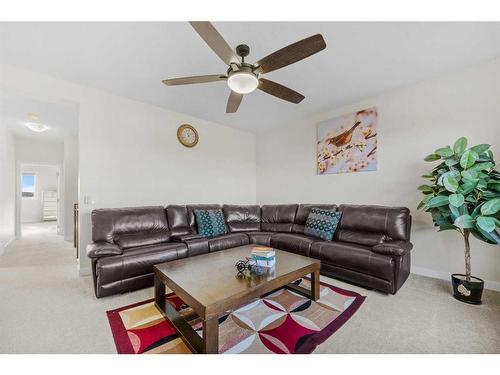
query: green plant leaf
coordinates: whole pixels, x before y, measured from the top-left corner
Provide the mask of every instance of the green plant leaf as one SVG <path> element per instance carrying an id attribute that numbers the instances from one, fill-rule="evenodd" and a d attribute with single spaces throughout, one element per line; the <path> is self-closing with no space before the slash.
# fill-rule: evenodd
<path id="1" fill-rule="evenodd" d="M 432 187 L 428 185 L 421 185 L 416 189 L 418 190 L 424 193 L 424 194 L 427 193 L 432 193 L 433 191 Z"/>
<path id="2" fill-rule="evenodd" d="M 483 153 L 489 149 L 491 145 L 487 144 L 481 144 L 471 147 L 471 150 L 475 151 L 479 155 Z"/>
<path id="3" fill-rule="evenodd" d="M 481 235 L 487 239 L 486 243 L 487 242 L 494 244 L 500 244 L 500 236 L 496 230 L 494 230 L 491 232 L 487 232 L 483 230 L 479 227 L 476 227 L 477 231 L 480 232 Z"/>
<path id="4" fill-rule="evenodd" d="M 481 203 L 475 207 L 471 214 L 471 216 L 473 219 L 477 219 L 475 218 L 480 214 L 480 210 L 481 208 L 484 203 Z"/>
<path id="5" fill-rule="evenodd" d="M 476 220 L 476 224 L 483 230 L 489 233 L 495 230 L 495 222 L 493 218 L 485 216 L 478 216 Z"/>
<path id="6" fill-rule="evenodd" d="M 459 163 L 459 160 L 458 160 L 454 158 L 450 157 L 445 160 L 445 164 L 449 167 L 453 166 Z"/>
<path id="7" fill-rule="evenodd" d="M 442 206 L 447 205 L 449 204 L 449 200 L 448 196 L 438 196 L 431 198 L 427 204 L 427 208 L 433 208 Z"/>
<path id="8" fill-rule="evenodd" d="M 462 155 L 460 159 L 460 164 L 462 168 L 467 169 L 473 166 L 477 159 L 478 159 L 478 154 L 474 151 L 470 150 L 466 150 Z"/>
<path id="9" fill-rule="evenodd" d="M 473 181 L 473 180 L 464 179 L 463 181 L 462 179 L 462 183 L 458 190 L 458 192 L 464 195 L 464 196 L 468 194 L 474 190 L 478 183 L 478 180 Z"/>
<path id="10" fill-rule="evenodd" d="M 496 213 L 500 210 L 500 198 L 494 198 L 494 199 L 487 201 L 481 208 L 481 214 L 484 215 L 492 215 Z"/>
<path id="11" fill-rule="evenodd" d="M 422 201 L 421 201 L 417 207 L 417 209 L 421 209 L 422 208 L 428 203 L 430 199 L 432 199 L 433 196 L 431 195 L 426 195 Z"/>
<path id="12" fill-rule="evenodd" d="M 459 186 L 458 181 L 451 175 L 444 175 L 444 177 L 442 181 L 445 188 L 449 191 L 453 193 L 455 193 L 457 190 Z"/>
<path id="13" fill-rule="evenodd" d="M 425 174 L 421 176 L 422 178 L 431 179 L 435 177 L 433 174 Z"/>
<path id="14" fill-rule="evenodd" d="M 478 178 L 478 172 L 477 170 L 473 168 L 473 169 L 464 170 L 461 172 L 461 176 L 465 179 L 473 180 Z"/>
<path id="15" fill-rule="evenodd" d="M 474 165 L 471 169 L 472 169 L 475 171 L 487 170 L 493 167 L 494 165 L 494 163 L 490 162 L 482 162 Z"/>
<path id="16" fill-rule="evenodd" d="M 454 222 L 454 225 L 460 228 L 464 229 L 473 228 L 474 226 L 474 221 L 471 216 L 466 214 L 466 215 L 459 216 Z"/>
<path id="17" fill-rule="evenodd" d="M 458 193 L 459 194 L 453 194 L 449 196 L 449 204 L 455 207 L 459 207 L 463 205 L 465 200 L 463 195 Z"/>
<path id="18" fill-rule="evenodd" d="M 461 154 L 465 149 L 467 145 L 467 139 L 464 137 L 462 137 L 458 139 L 454 144 L 453 151 L 454 149 L 455 154 Z"/>
<path id="19" fill-rule="evenodd" d="M 444 159 L 448 158 L 454 155 L 454 153 L 450 146 L 445 146 L 447 147 L 437 149 L 434 153 L 438 155 Z"/>
<path id="20" fill-rule="evenodd" d="M 461 215 L 457 207 L 453 206 L 454 205 L 449 204 L 448 208 L 449 208 L 451 216 L 451 218 L 453 222 Z"/>
<path id="21" fill-rule="evenodd" d="M 439 155 L 435 154 L 429 154 L 431 155 L 427 155 L 424 159 L 424 161 L 430 162 L 435 161 L 441 159 L 441 157 Z"/>

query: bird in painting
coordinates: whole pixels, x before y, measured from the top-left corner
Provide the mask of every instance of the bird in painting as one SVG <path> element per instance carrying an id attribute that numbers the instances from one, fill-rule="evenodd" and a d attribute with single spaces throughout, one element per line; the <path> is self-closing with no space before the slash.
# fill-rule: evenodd
<path id="1" fill-rule="evenodd" d="M 338 147 L 342 147 L 350 143 L 351 142 L 353 133 L 355 130 L 361 123 L 362 122 L 358 121 L 348 130 L 347 130 L 336 136 L 327 138 L 324 143 L 335 145 L 334 146 Z"/>

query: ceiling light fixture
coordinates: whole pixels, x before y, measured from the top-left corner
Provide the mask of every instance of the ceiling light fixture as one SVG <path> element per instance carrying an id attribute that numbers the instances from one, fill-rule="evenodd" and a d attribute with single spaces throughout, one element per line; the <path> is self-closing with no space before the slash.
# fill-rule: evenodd
<path id="1" fill-rule="evenodd" d="M 32 131 L 37 132 L 43 132 L 49 129 L 49 126 L 40 123 L 32 122 L 24 122 L 24 125 Z"/>
<path id="2" fill-rule="evenodd" d="M 231 74 L 230 75 L 227 80 L 227 83 L 231 90 L 237 93 L 242 94 L 247 94 L 253 91 L 258 87 L 259 83 L 258 79 L 254 73 L 242 71 L 238 71 Z"/>

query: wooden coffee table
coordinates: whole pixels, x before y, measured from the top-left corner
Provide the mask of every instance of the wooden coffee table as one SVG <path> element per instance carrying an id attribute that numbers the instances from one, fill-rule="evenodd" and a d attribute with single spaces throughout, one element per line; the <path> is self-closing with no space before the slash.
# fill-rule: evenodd
<path id="1" fill-rule="evenodd" d="M 276 249 L 276 264 L 274 272 L 270 275 L 238 277 L 235 265 L 237 261 L 249 256 L 252 249 L 255 245 L 247 245 L 221 251 L 178 260 L 154 266 L 155 304 L 165 318 L 169 319 L 178 331 L 189 349 L 196 353 L 218 353 L 218 317 L 228 311 L 239 307 L 267 293 L 286 286 L 316 301 L 319 297 L 320 260 L 314 259 Z M 202 321 L 203 339 L 189 324 L 165 299 L 165 285 L 169 288 L 194 310 L 197 315 Z M 309 274 L 311 275 L 311 291 L 290 283 Z"/>

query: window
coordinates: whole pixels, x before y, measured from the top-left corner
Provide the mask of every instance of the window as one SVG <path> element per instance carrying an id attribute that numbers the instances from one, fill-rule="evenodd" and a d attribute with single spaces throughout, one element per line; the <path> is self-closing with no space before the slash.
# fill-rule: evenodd
<path id="1" fill-rule="evenodd" d="M 22 197 L 25 198 L 35 198 L 36 184 L 36 175 L 33 173 L 23 173 L 22 176 Z"/>

